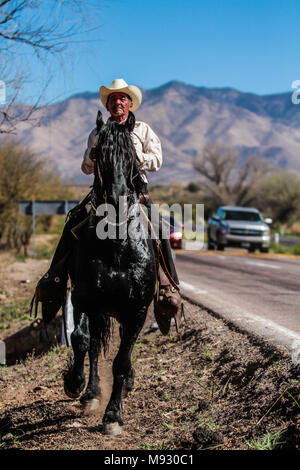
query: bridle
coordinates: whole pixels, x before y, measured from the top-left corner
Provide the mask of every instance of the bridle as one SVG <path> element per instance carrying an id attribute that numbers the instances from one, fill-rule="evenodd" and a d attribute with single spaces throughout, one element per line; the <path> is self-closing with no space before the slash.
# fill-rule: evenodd
<path id="1" fill-rule="evenodd" d="M 108 219 L 108 215 L 101 220 L 109 225 L 120 227 L 134 218 L 134 216 L 131 216 L 127 215 L 127 216 L 123 221 L 119 222 L 113 222 Z M 130 175 L 129 182 L 133 190 L 135 190 L 134 184 L 134 180 L 138 175 L 139 177 L 139 171 L 138 171 L 134 174 L 133 175 L 134 165 L 134 159 L 132 159 L 131 164 L 130 171 Z M 104 182 L 97 159 L 96 160 L 96 165 L 97 175 L 99 180 L 99 184 L 102 189 L 104 187 L 103 182 Z M 106 209 L 107 214 L 108 213 L 107 192 L 108 191 L 104 190 L 102 195 Z M 92 199 L 91 201 L 91 207 L 93 210 L 96 215 L 97 213 L 97 209 L 94 205 Z M 128 187 L 128 194 L 126 195 L 127 199 L 131 196 L 130 190 Z M 135 205 L 139 202 L 138 201 L 133 204 Z"/>

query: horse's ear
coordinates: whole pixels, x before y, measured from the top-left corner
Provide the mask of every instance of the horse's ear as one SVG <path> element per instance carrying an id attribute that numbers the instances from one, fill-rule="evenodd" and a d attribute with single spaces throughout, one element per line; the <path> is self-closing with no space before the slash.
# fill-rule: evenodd
<path id="1" fill-rule="evenodd" d="M 97 132 L 98 134 L 101 129 L 104 123 L 101 111 L 99 109 L 98 111 L 96 121 Z"/>
<path id="2" fill-rule="evenodd" d="M 130 110 L 128 116 L 126 123 L 126 127 L 128 128 L 129 132 L 132 132 L 135 126 L 135 116 Z"/>

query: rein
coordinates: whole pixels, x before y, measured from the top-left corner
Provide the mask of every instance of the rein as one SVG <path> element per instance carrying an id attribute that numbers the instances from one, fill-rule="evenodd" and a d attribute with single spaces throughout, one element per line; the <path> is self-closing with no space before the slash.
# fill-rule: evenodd
<path id="1" fill-rule="evenodd" d="M 131 164 L 129 176 L 129 185 L 132 187 L 133 191 L 136 191 L 134 184 L 134 179 L 139 176 L 139 170 L 133 175 L 134 169 L 135 158 L 131 158 Z M 120 227 L 126 223 L 134 217 L 127 216 L 124 221 L 117 223 L 108 220 L 108 215 L 101 220 L 105 221 L 109 225 L 116 226 Z M 96 159 L 96 164 L 97 174 L 99 181 L 100 187 L 105 188 L 103 176 L 102 176 L 98 159 Z M 107 191 L 104 188 L 103 194 L 104 203 L 107 210 Z M 100 118 L 98 113 L 97 120 L 97 128 L 100 133 L 101 128 Z M 91 200 L 91 207 L 96 215 L 97 209 Z M 127 194 L 127 198 L 131 195 Z M 133 114 L 132 116 L 135 122 Z M 129 193 L 129 187 L 128 190 Z M 108 212 L 108 210 L 105 211 Z"/>

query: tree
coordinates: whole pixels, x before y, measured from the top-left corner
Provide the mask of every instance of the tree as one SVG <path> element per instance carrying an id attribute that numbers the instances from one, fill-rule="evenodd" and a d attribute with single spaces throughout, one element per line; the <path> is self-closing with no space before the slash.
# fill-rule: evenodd
<path id="1" fill-rule="evenodd" d="M 63 66 L 65 57 L 71 57 L 71 50 L 76 40 L 76 52 L 79 53 L 84 43 L 91 38 L 88 36 L 98 28 L 97 22 L 99 3 L 91 0 L 0 0 L 0 80 L 5 82 L 8 93 L 7 104 L 0 109 L 0 133 L 10 133 L 15 132 L 17 122 L 33 120 L 33 113 L 39 104 L 47 83 L 43 83 L 39 91 L 39 96 L 34 104 L 27 106 L 15 106 L 26 81 L 35 70 L 28 70 L 28 61 L 25 55 L 29 53 L 36 58 L 36 63 L 42 64 L 47 67 L 49 79 L 54 71 L 49 68 L 52 57 L 56 58 L 53 68 L 57 74 L 57 66 Z M 37 90 L 37 82 L 33 87 Z"/>
<path id="2" fill-rule="evenodd" d="M 199 184 L 203 191 L 204 195 L 204 200 L 208 201 L 215 209 L 222 205 L 230 205 L 247 206 L 252 204 L 256 196 L 255 190 L 259 180 L 270 169 L 270 165 L 264 160 L 257 156 L 250 156 L 243 162 L 237 151 L 233 148 L 218 144 L 210 143 L 203 147 L 202 151 L 197 154 L 194 158 L 193 164 L 199 178 Z"/>
<path id="3" fill-rule="evenodd" d="M 1 243 L 8 247 L 17 249 L 19 251 L 23 246 L 25 254 L 30 239 L 32 228 L 31 218 L 26 217 L 19 215 L 19 203 L 21 200 L 42 199 L 52 199 L 63 200 L 71 197 L 70 191 L 63 184 L 60 177 L 55 172 L 48 169 L 46 160 L 42 161 L 38 160 L 32 152 L 25 148 L 13 144 L 9 144 L 4 146 L 0 147 L 0 237 Z"/>
<path id="4" fill-rule="evenodd" d="M 268 216 L 272 218 L 274 225 L 281 225 L 290 224 L 300 219 L 300 176 L 291 170 L 278 171 L 278 170 L 263 179 L 257 189 L 256 203 L 260 210 L 268 214 Z"/>

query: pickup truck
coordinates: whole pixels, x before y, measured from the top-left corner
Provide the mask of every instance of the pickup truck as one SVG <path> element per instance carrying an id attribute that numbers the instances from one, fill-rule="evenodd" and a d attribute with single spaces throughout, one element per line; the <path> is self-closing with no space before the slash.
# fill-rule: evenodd
<path id="1" fill-rule="evenodd" d="M 268 224 L 272 223 L 272 219 L 264 219 L 261 214 L 257 209 L 248 207 L 222 206 L 217 211 L 216 215 L 211 217 L 208 221 L 207 230 L 207 241 L 209 250 L 215 249 L 222 250 L 226 247 L 240 247 L 248 249 L 249 252 L 253 252 L 257 249 L 265 253 L 269 252 L 270 238 L 270 229 Z"/>

